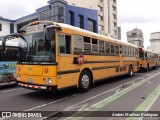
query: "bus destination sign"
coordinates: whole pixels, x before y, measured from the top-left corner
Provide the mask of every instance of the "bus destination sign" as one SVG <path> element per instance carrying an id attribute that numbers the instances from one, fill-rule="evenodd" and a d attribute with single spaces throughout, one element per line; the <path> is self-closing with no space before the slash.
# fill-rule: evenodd
<path id="1" fill-rule="evenodd" d="M 38 32 L 42 32 L 44 29 L 44 25 L 43 24 L 39 24 L 37 25 L 31 26 L 27 27 L 27 28 L 26 32 L 29 33 Z"/>

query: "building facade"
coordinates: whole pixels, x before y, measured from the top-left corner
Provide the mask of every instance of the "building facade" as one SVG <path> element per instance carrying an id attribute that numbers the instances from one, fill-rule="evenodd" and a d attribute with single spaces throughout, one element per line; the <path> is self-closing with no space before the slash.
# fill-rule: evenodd
<path id="1" fill-rule="evenodd" d="M 144 47 L 143 43 L 144 43 L 143 33 L 141 29 L 136 28 L 131 31 L 129 31 L 125 34 L 127 34 L 127 40 L 128 42 L 136 45 L 143 48 Z"/>
<path id="2" fill-rule="evenodd" d="M 2 23 L 0 20 L 0 24 L 4 24 L 0 26 L 3 26 L 4 28 L 2 29 L 7 29 L 3 31 L 5 32 L 1 34 L 1 30 L 0 32 L 0 36 L 7 35 L 5 34 L 10 34 L 9 29 L 9 25 L 10 23 L 14 24 L 14 32 L 16 32 L 21 28 L 31 22 L 39 20 L 47 20 L 56 22 L 60 23 L 64 23 L 69 24 L 73 26 L 79 27 L 83 29 L 88 30 L 93 32 L 98 33 L 98 15 L 97 10 L 90 9 L 86 8 L 79 7 L 68 5 L 68 2 L 67 2 L 63 0 L 49 0 L 47 5 L 38 9 L 36 9 L 36 12 L 32 14 L 25 16 L 15 20 L 14 21 L 10 20 L 6 21 L 9 23 Z M 6 26 L 7 24 L 8 26 Z"/>
<path id="3" fill-rule="evenodd" d="M 90 0 L 92 1 L 88 0 L 65 0 L 67 1 L 69 5 L 82 7 L 96 10 L 98 11 L 98 33 L 104 35 L 114 38 L 116 38 L 117 40 L 118 36 L 117 19 L 117 0 Z"/>
<path id="4" fill-rule="evenodd" d="M 2 17 L 0 17 L 0 36 L 2 36 L 12 33 L 14 33 L 15 25 L 14 26 L 14 21 L 12 20 L 7 19 Z"/>
<path id="5" fill-rule="evenodd" d="M 160 52 L 160 32 L 153 32 L 155 33 L 151 33 L 150 37 L 151 47 L 150 45 L 151 50 L 158 52 Z"/>

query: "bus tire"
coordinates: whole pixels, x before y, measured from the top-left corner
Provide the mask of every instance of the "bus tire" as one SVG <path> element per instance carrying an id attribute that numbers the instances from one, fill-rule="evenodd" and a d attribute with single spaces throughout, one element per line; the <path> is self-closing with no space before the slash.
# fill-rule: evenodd
<path id="1" fill-rule="evenodd" d="M 86 70 L 84 70 L 84 72 L 83 70 L 81 74 L 80 74 L 78 86 L 79 92 L 86 92 L 90 89 L 91 85 L 91 77 L 90 73 Z"/>
<path id="2" fill-rule="evenodd" d="M 131 64 L 129 67 L 129 77 L 132 77 L 133 75 L 133 66 Z"/>

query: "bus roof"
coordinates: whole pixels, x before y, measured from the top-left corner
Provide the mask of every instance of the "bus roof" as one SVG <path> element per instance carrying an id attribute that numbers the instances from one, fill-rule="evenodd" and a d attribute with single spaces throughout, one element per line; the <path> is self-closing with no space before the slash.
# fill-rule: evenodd
<path id="1" fill-rule="evenodd" d="M 120 44 L 127 45 L 129 46 L 138 48 L 138 46 L 124 41 L 121 41 L 117 39 L 112 38 L 102 35 L 88 31 L 80 28 L 76 27 L 63 23 L 57 23 L 52 21 L 42 20 L 40 21 L 36 21 L 32 22 L 21 28 L 21 30 L 26 27 L 30 26 L 30 25 L 42 22 L 43 23 L 49 23 L 51 25 L 52 24 L 58 26 L 60 26 L 62 28 L 73 30 L 78 32 L 85 33 L 92 36 L 99 37 L 106 40 L 106 39 L 111 42 L 115 42 Z"/>
<path id="2" fill-rule="evenodd" d="M 127 42 L 121 41 L 117 39 L 112 38 L 102 35 L 88 31 L 77 27 L 72 26 L 67 24 L 61 23 L 57 23 L 60 27 L 73 30 L 80 32 L 89 34 L 90 35 L 98 37 L 109 40 L 109 41 L 113 42 L 117 42 L 118 43 L 127 45 L 138 48 L 139 47 L 135 45 Z"/>

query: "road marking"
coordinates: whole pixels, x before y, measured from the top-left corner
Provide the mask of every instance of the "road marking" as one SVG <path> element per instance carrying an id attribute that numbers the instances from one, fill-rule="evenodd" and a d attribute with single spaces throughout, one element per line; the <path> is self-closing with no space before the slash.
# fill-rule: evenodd
<path id="1" fill-rule="evenodd" d="M 2 93 L 9 92 L 21 89 L 23 88 L 17 88 L 15 89 L 8 90 L 2 91 L 0 93 Z"/>
<path id="2" fill-rule="evenodd" d="M 151 73 L 141 77 L 142 77 L 138 78 L 123 84 L 120 85 L 116 87 L 104 92 L 96 95 L 94 96 L 89 98 L 83 101 L 76 104 L 75 104 L 65 109 L 66 112 L 69 109 L 78 105 L 79 106 L 79 104 L 82 104 L 90 100 L 94 99 L 109 92 L 107 93 L 115 91 L 116 94 L 116 91 L 120 90 L 118 88 L 122 87 L 123 86 L 127 84 L 132 83 L 133 86 L 136 84 L 135 81 L 139 80 L 140 79 L 144 78 L 145 77 L 154 73 Z M 95 88 L 96 89 L 96 88 Z M 93 89 L 92 89 L 93 90 Z M 117 89 L 118 89 L 118 90 Z"/>
<path id="3" fill-rule="evenodd" d="M 111 96 L 95 104 L 94 104 L 88 108 L 87 108 L 84 110 L 82 111 L 89 111 L 85 113 L 83 112 L 81 113 L 80 111 L 78 114 L 78 116 L 83 116 L 81 117 L 76 117 L 77 115 L 77 113 L 75 117 L 73 114 L 73 117 L 69 117 L 69 119 L 79 120 L 91 113 L 98 110 L 103 107 L 117 99 L 124 95 L 130 91 L 136 88 L 150 80 L 160 74 L 160 73 L 157 73 L 147 78 L 142 80 L 142 81 L 135 83 L 134 86 L 131 86 L 125 89 L 124 89 L 118 93 Z"/>
<path id="4" fill-rule="evenodd" d="M 133 111 L 148 111 L 156 101 L 157 99 L 160 95 L 160 84 L 146 99 Z M 142 117 L 139 118 L 135 117 L 131 117 L 133 118 L 129 117 L 125 120 L 141 120 L 144 118 Z"/>
<path id="5" fill-rule="evenodd" d="M 134 83 L 133 82 L 143 78 L 144 77 L 148 76 L 149 75 L 153 74 L 153 72 L 151 73 L 146 75 L 139 78 L 137 78 L 134 80 L 128 82 L 124 84 L 118 86 L 114 88 L 109 90 L 97 95 L 83 101 L 79 103 L 71 106 L 65 109 L 69 109 L 73 106 L 73 107 L 81 103 L 83 103 L 90 100 L 100 96 L 106 93 L 114 91 L 118 91 L 113 89 L 116 89 L 124 85 L 131 83 L 136 84 Z M 31 111 L 39 108 L 44 107 L 48 105 L 50 105 L 61 101 L 66 99 L 71 98 L 80 94 L 82 93 L 77 93 L 79 94 L 75 94 L 71 96 L 67 97 L 54 101 L 50 102 L 46 104 L 41 105 L 28 109 L 23 111 Z M 95 87 L 94 89 L 96 89 Z M 93 90 L 92 88 L 91 90 Z"/>
<path id="6" fill-rule="evenodd" d="M 23 110 L 25 111 L 23 112 L 30 111 L 43 107 L 44 107 L 48 105 L 50 105 L 61 101 L 67 99 L 71 97 L 66 97 L 52 102 L 49 102 L 49 103 L 38 106 L 35 107 L 27 110 Z"/>

